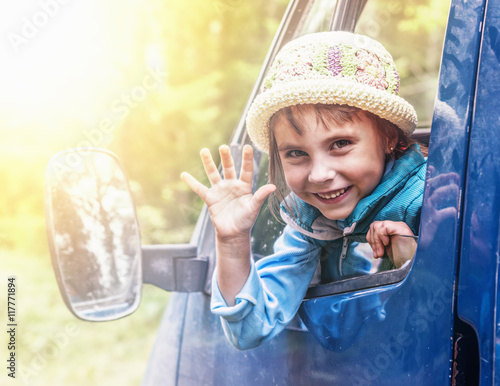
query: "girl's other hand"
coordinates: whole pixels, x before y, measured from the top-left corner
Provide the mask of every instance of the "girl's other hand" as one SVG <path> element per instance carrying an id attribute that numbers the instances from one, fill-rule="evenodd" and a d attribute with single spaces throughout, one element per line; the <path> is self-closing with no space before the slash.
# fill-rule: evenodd
<path id="1" fill-rule="evenodd" d="M 269 184 L 261 187 L 252 195 L 253 161 L 253 148 L 249 145 L 244 145 L 243 150 L 240 177 L 237 179 L 234 163 L 228 145 L 222 145 L 219 149 L 223 170 L 224 178 L 221 177 L 208 149 L 202 149 L 200 155 L 211 186 L 209 189 L 188 173 L 184 172 L 181 175 L 182 180 L 195 192 L 202 198 L 207 206 L 219 240 L 229 240 L 240 237 L 248 237 L 249 233 L 266 198 L 276 189 L 274 185 Z"/>
<path id="2" fill-rule="evenodd" d="M 417 244 L 413 233 L 406 223 L 402 222 L 384 221 L 377 221 L 372 223 L 366 237 L 373 251 L 374 258 L 378 258 L 383 257 L 385 251 L 397 269 L 413 257 L 415 253 Z"/>

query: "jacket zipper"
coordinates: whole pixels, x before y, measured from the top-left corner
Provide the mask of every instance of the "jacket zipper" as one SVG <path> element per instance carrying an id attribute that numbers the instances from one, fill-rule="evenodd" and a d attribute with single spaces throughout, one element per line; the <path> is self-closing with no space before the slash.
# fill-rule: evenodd
<path id="1" fill-rule="evenodd" d="M 343 276 L 342 268 L 342 264 L 347 255 L 348 241 L 349 237 L 348 236 L 344 236 L 343 239 L 342 249 L 338 265 L 339 275 L 342 276 Z"/>
<path id="2" fill-rule="evenodd" d="M 357 222 L 355 222 L 349 227 L 344 228 L 343 233 L 343 240 L 342 249 L 340 257 L 338 261 L 338 266 L 339 276 L 343 276 L 342 268 L 342 264 L 347 255 L 348 243 L 349 239 L 349 235 L 353 233 L 356 226 Z"/>

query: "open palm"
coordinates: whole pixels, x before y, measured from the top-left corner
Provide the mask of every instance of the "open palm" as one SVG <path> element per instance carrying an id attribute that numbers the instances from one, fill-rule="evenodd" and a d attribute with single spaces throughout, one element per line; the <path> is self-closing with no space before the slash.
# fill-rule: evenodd
<path id="1" fill-rule="evenodd" d="M 186 184 L 203 199 L 208 208 L 213 223 L 218 237 L 223 239 L 244 236 L 248 234 L 256 219 L 263 203 L 269 194 L 275 190 L 275 186 L 270 184 L 262 186 L 252 195 L 253 161 L 253 151 L 251 146 L 245 145 L 243 149 L 242 163 L 240 177 L 237 179 L 234 163 L 228 146 L 224 145 L 219 148 L 224 175 L 224 179 L 220 175 L 208 149 L 203 149 L 200 154 L 206 173 L 211 185 L 209 189 L 187 173 L 182 173 L 181 177 Z"/>

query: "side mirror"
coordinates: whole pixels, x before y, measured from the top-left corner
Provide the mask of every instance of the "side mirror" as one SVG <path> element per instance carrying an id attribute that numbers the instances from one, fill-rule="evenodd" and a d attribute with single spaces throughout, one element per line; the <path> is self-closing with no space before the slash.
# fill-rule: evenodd
<path id="1" fill-rule="evenodd" d="M 45 198 L 46 225 L 53 266 L 62 296 L 67 306 L 76 317 L 90 321 L 107 321 L 127 316 L 136 310 L 140 302 L 143 283 L 152 284 L 167 291 L 188 292 L 204 291 L 209 270 L 208 258 L 197 257 L 198 248 L 196 244 L 151 245 L 141 246 L 139 226 L 127 180 L 119 161 L 111 152 L 101 149 L 72 149 L 55 155 L 48 164 L 46 175 Z"/>
<path id="2" fill-rule="evenodd" d="M 128 184 L 118 159 L 108 151 L 96 149 L 73 149 L 55 155 L 49 163 L 46 171 L 45 204 L 48 237 L 53 266 L 61 293 L 68 308 L 79 318 L 94 321 L 106 321 L 126 316 L 135 311 L 140 303 L 142 287 L 142 266 L 140 232 L 134 206 Z"/>

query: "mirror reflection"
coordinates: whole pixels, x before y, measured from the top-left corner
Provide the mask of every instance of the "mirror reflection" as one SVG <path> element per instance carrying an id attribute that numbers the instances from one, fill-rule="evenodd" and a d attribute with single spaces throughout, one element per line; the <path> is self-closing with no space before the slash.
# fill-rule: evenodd
<path id="1" fill-rule="evenodd" d="M 142 283 L 140 235 L 134 207 L 126 178 L 117 160 L 109 153 L 102 151 L 74 150 L 55 157 L 49 164 L 47 178 L 47 203 L 50 221 L 49 232 L 54 264 L 59 277 L 59 284 L 71 309 L 78 317 L 88 320 L 109 320 L 127 315 L 135 310 L 139 303 Z"/>

